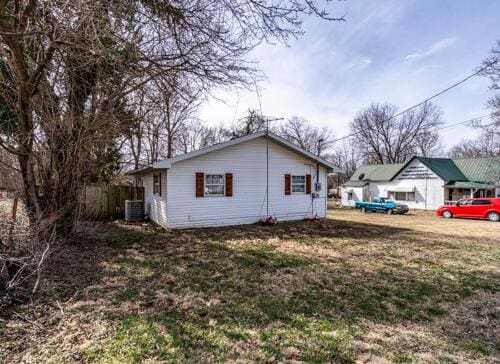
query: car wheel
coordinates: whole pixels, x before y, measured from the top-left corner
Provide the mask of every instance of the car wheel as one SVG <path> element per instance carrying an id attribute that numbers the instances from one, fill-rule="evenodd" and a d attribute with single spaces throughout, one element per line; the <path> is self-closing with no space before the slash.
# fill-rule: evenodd
<path id="1" fill-rule="evenodd" d="M 452 218 L 453 216 L 452 212 L 448 210 L 445 210 L 442 214 L 443 217 L 446 218 Z"/>
<path id="2" fill-rule="evenodd" d="M 492 221 L 496 222 L 500 221 L 500 214 L 496 212 L 490 212 L 487 216 L 490 221 Z"/>
<path id="3" fill-rule="evenodd" d="M 367 212 L 366 207 L 361 207 L 361 211 L 362 213 L 366 213 Z"/>
<path id="4" fill-rule="evenodd" d="M 388 215 L 392 215 L 394 211 L 392 210 L 394 209 L 388 209 L 387 212 Z"/>

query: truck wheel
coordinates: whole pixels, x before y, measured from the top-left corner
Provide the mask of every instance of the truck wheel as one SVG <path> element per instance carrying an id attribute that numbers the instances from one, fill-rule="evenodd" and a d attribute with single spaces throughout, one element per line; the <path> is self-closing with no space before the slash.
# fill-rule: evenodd
<path id="1" fill-rule="evenodd" d="M 388 209 L 387 212 L 388 215 L 392 215 L 394 211 L 392 210 L 394 209 Z"/>
<path id="2" fill-rule="evenodd" d="M 490 221 L 492 221 L 496 222 L 500 221 L 500 214 L 496 212 L 490 212 L 487 216 Z"/>
<path id="3" fill-rule="evenodd" d="M 448 210 L 444 210 L 446 211 L 443 211 L 442 216 L 445 218 L 452 218 L 453 216 L 452 212 Z"/>
<path id="4" fill-rule="evenodd" d="M 364 207 L 361 207 L 361 211 L 362 213 L 366 213 L 367 212 L 366 207 L 362 206 Z"/>

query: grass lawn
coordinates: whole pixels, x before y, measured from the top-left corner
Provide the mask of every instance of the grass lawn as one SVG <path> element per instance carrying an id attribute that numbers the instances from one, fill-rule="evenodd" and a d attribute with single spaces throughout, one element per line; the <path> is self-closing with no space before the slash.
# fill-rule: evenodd
<path id="1" fill-rule="evenodd" d="M 500 354 L 500 223 L 464 220 L 445 220 L 429 215 L 406 216 L 362 215 L 357 211 L 330 210 L 328 219 L 319 223 L 283 223 L 272 227 L 246 226 L 165 232 L 156 228 L 112 224 L 87 227 L 86 238 L 75 242 L 46 272 L 47 279 L 36 299 L 0 317 L 0 362 L 144 362 L 218 362 L 222 361 L 261 362 L 422 362 L 496 362 Z"/>

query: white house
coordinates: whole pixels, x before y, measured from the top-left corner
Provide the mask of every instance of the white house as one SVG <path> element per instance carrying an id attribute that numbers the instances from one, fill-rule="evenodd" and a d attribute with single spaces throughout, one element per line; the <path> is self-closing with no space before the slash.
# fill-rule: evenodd
<path id="1" fill-rule="evenodd" d="M 371 197 L 389 197 L 399 202 L 403 202 L 411 208 L 433 210 L 442 205 L 467 197 L 500 197 L 500 157 L 458 158 L 436 158 L 414 157 L 405 164 L 365 165 L 358 168 L 350 179 L 343 186 L 341 194 L 342 206 L 353 206 L 356 201 L 369 201 Z"/>
<path id="2" fill-rule="evenodd" d="M 181 228 L 232 225 L 254 223 L 265 217 L 272 216 L 279 221 L 301 219 L 314 216 L 325 217 L 327 208 L 327 173 L 333 171 L 335 167 L 330 163 L 272 133 L 263 131 L 157 162 L 151 166 L 127 173 L 135 176 L 138 184 L 145 188 L 145 212 L 151 220 L 166 228 Z"/>

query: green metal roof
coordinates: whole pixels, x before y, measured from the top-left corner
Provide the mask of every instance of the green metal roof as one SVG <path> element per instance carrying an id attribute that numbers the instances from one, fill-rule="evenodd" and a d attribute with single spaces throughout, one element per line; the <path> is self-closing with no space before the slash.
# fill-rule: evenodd
<path id="1" fill-rule="evenodd" d="M 467 178 L 455 164 L 452 159 L 446 158 L 437 158 L 419 157 L 415 157 L 410 160 L 416 159 L 426 166 L 440 177 L 446 182 L 451 181 L 467 181 Z"/>
<path id="2" fill-rule="evenodd" d="M 454 186 L 459 187 L 458 182 L 468 183 L 469 188 L 488 188 L 491 186 L 483 183 L 492 182 L 496 182 L 500 180 L 500 157 L 454 158 L 439 158 L 419 157 L 417 156 L 412 158 L 406 163 L 391 164 L 369 165 L 360 166 L 349 180 L 343 185 L 349 187 L 359 187 L 368 181 L 381 182 L 390 181 L 412 161 L 417 159 L 446 182 L 449 186 L 454 182 Z M 473 186 L 473 182 L 478 184 Z"/>
<path id="3" fill-rule="evenodd" d="M 398 173 L 401 168 L 404 164 L 400 163 L 401 164 L 392 164 L 370 165 L 364 165 L 359 167 L 350 178 L 349 182 L 356 182 L 369 180 L 372 181 L 389 181 L 394 175 Z"/>
<path id="4" fill-rule="evenodd" d="M 488 184 L 475 182 L 463 181 L 458 181 L 456 182 L 452 182 L 445 185 L 449 187 L 460 188 L 471 188 L 486 189 L 490 189 L 495 188 L 495 184 Z"/>
<path id="5" fill-rule="evenodd" d="M 364 165 L 359 167 L 358 167 L 352 176 L 351 175 L 350 181 L 359 181 L 364 179 L 370 174 L 377 168 L 380 166 L 376 165 Z M 361 176 L 362 178 L 359 177 Z"/>
<path id="6" fill-rule="evenodd" d="M 345 182 L 343 186 L 346 187 L 363 187 L 367 185 L 368 183 L 369 182 L 359 181 L 354 181 L 348 180 L 350 181 Z"/>
<path id="7" fill-rule="evenodd" d="M 462 172 L 465 176 L 467 180 L 477 182 L 494 182 L 500 180 L 500 157 L 479 157 L 475 158 L 457 158 L 452 160 L 455 164 Z"/>

